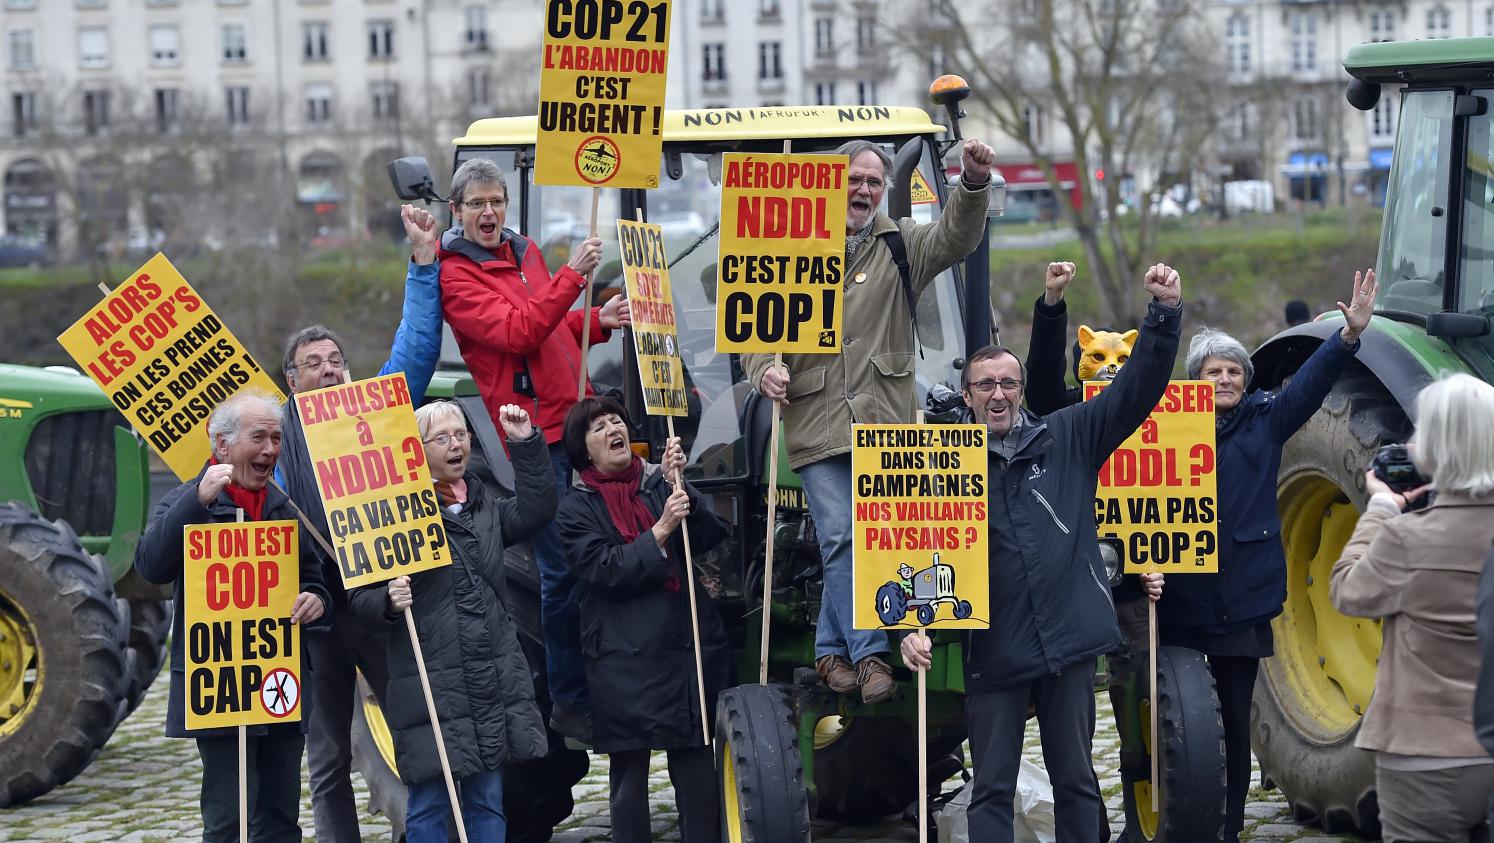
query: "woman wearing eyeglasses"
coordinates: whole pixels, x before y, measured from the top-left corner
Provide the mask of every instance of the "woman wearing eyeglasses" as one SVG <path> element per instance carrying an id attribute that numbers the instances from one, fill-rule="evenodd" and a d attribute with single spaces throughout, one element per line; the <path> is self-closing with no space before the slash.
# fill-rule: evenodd
<path id="1" fill-rule="evenodd" d="M 421 495 L 420 504 L 443 518 L 451 564 L 349 592 L 350 608 L 370 623 L 403 624 L 402 613 L 413 606 L 416 625 L 468 838 L 501 843 L 505 837 L 502 766 L 545 756 L 547 748 L 546 732 L 514 623 L 499 592 L 505 543 L 524 540 L 551 520 L 557 503 L 544 439 L 523 409 L 513 404 L 501 406 L 497 419 L 506 437 L 515 472 L 515 495 L 504 500 L 487 493 L 477 477 L 466 474 L 470 443 L 465 417 L 458 404 L 441 401 L 422 406 L 415 412 L 434 489 Z M 389 635 L 386 719 L 393 733 L 398 771 L 408 790 L 406 837 L 409 843 L 447 840 L 446 821 L 449 800 L 413 651 L 407 634 Z"/>

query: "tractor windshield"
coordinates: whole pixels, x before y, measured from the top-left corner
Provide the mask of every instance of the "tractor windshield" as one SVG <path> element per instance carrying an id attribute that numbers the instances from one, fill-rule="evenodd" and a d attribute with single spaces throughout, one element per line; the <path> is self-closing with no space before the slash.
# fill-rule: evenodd
<path id="1" fill-rule="evenodd" d="M 1377 265 L 1383 290 L 1378 309 L 1427 314 L 1442 310 L 1449 182 L 1447 162 L 1451 153 L 1454 93 L 1448 90 L 1406 91 L 1403 101 Z"/>
<path id="2" fill-rule="evenodd" d="M 1491 129 L 1491 116 L 1487 113 L 1468 119 L 1467 162 L 1464 171 L 1461 256 L 1461 283 L 1459 311 L 1494 317 L 1494 164 L 1494 133 Z M 1494 89 L 1483 89 L 1472 92 L 1494 104 Z"/>

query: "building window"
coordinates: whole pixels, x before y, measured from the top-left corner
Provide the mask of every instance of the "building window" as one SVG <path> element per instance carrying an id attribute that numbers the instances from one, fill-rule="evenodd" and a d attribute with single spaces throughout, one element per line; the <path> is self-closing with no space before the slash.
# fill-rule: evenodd
<path id="1" fill-rule="evenodd" d="M 1385 92 L 1377 102 L 1371 113 L 1371 136 L 1378 140 L 1393 139 L 1396 131 L 1397 101 L 1389 92 Z"/>
<path id="2" fill-rule="evenodd" d="M 1390 9 L 1377 9 L 1371 11 L 1369 19 L 1370 27 L 1370 42 L 1389 42 L 1395 40 L 1395 12 Z"/>
<path id="3" fill-rule="evenodd" d="M 815 53 L 819 56 L 828 56 L 833 54 L 833 18 L 824 17 L 815 19 Z"/>
<path id="4" fill-rule="evenodd" d="M 1316 43 L 1317 27 L 1316 14 L 1309 12 L 1298 12 L 1291 16 L 1291 27 L 1292 71 L 1316 71 Z"/>
<path id="5" fill-rule="evenodd" d="M 1240 102 L 1230 113 L 1226 124 L 1231 138 L 1236 141 L 1242 141 L 1250 137 L 1250 121 L 1251 117 L 1249 104 Z"/>
<path id="6" fill-rule="evenodd" d="M 179 129 L 179 112 L 178 108 L 179 96 L 178 90 L 163 88 L 154 90 L 154 99 L 157 131 L 161 134 L 169 134 Z"/>
<path id="7" fill-rule="evenodd" d="M 8 10 L 28 10 L 35 9 L 36 5 L 36 0 L 5 0 L 4 4 L 4 8 Z"/>
<path id="8" fill-rule="evenodd" d="M 152 65 L 159 67 L 165 67 L 176 66 L 179 62 L 179 33 L 176 25 L 156 25 L 149 28 L 149 43 Z"/>
<path id="9" fill-rule="evenodd" d="M 303 57 L 305 61 L 312 62 L 328 61 L 330 57 L 330 25 L 326 22 L 317 21 L 303 23 Z"/>
<path id="10" fill-rule="evenodd" d="M 248 61 L 248 44 L 247 25 L 243 23 L 225 23 L 222 28 L 222 58 L 224 63 L 244 63 Z"/>
<path id="11" fill-rule="evenodd" d="M 701 9 L 701 21 L 706 23 L 719 22 L 724 18 L 723 0 L 702 0 Z"/>
<path id="12" fill-rule="evenodd" d="M 835 103 L 836 97 L 836 83 L 833 81 L 819 82 L 815 84 L 815 91 L 816 105 L 831 105 Z"/>
<path id="13" fill-rule="evenodd" d="M 105 131 L 109 123 L 109 109 L 110 91 L 84 91 L 83 96 L 83 106 L 85 130 L 88 135 L 96 135 Z"/>
<path id="14" fill-rule="evenodd" d="M 250 120 L 249 109 L 249 88 L 240 86 L 225 88 L 227 122 L 230 126 L 239 127 L 247 126 Z"/>
<path id="15" fill-rule="evenodd" d="M 12 96 L 12 121 L 14 136 L 21 139 L 36 130 L 36 101 L 35 94 L 30 92 L 14 92 Z"/>
<path id="16" fill-rule="evenodd" d="M 488 49 L 488 35 L 487 8 L 483 6 L 466 6 L 464 13 L 466 26 L 465 35 L 465 44 L 468 49 L 481 51 Z"/>
<path id="17" fill-rule="evenodd" d="M 871 54 L 875 47 L 875 18 L 868 16 L 857 17 L 856 28 L 856 42 L 858 54 L 863 55 Z"/>
<path id="18" fill-rule="evenodd" d="M 391 59 L 394 54 L 394 39 L 395 25 L 393 20 L 377 20 L 368 22 L 369 59 Z"/>
<path id="19" fill-rule="evenodd" d="M 1494 36 L 1494 4 L 1485 9 L 1485 36 Z"/>
<path id="20" fill-rule="evenodd" d="M 759 0 L 759 18 L 777 18 L 780 14 L 780 5 L 779 0 Z"/>
<path id="21" fill-rule="evenodd" d="M 470 107 L 477 109 L 487 109 L 491 107 L 491 75 L 489 69 L 484 67 L 470 70 L 467 77 L 468 85 L 468 96 Z"/>
<path id="22" fill-rule="evenodd" d="M 703 47 L 702 77 L 704 81 L 718 81 L 726 79 L 726 70 L 724 62 L 724 43 L 707 43 Z"/>
<path id="23" fill-rule="evenodd" d="M 399 114 L 398 83 L 391 81 L 379 81 L 373 83 L 371 88 L 372 100 L 372 116 L 377 121 L 384 121 L 397 119 Z"/>
<path id="24" fill-rule="evenodd" d="M 759 43 L 759 80 L 782 79 L 781 52 L 781 43 L 776 41 Z"/>
<path id="25" fill-rule="evenodd" d="M 1426 19 L 1427 39 L 1444 39 L 1450 37 L 1451 13 L 1446 6 L 1437 6 L 1427 10 Z"/>
<path id="26" fill-rule="evenodd" d="M 1317 100 L 1308 98 L 1296 100 L 1293 105 L 1292 118 L 1292 137 L 1298 141 L 1316 141 L 1318 137 Z"/>
<path id="27" fill-rule="evenodd" d="M 305 90 L 306 108 L 306 117 L 308 124 L 321 126 L 330 123 L 332 116 L 332 109 L 333 89 L 331 84 L 325 83 L 308 84 Z"/>
<path id="28" fill-rule="evenodd" d="M 83 27 L 78 30 L 80 67 L 87 69 L 107 68 L 109 64 L 109 44 L 107 28 L 99 27 Z"/>
<path id="29" fill-rule="evenodd" d="M 873 105 L 877 103 L 877 84 L 875 80 L 864 80 L 857 83 L 859 105 Z"/>
<path id="30" fill-rule="evenodd" d="M 1041 107 L 1034 105 L 1028 105 L 1023 108 L 1022 116 L 1023 132 L 1025 139 L 1035 146 L 1040 146 L 1044 143 L 1045 131 L 1045 113 Z"/>
<path id="31" fill-rule="evenodd" d="M 34 32 L 28 27 L 9 30 L 8 36 L 9 68 L 13 70 L 30 70 L 36 67 Z"/>
<path id="32" fill-rule="evenodd" d="M 1248 17 L 1242 13 L 1235 13 L 1227 20 L 1226 39 L 1228 70 L 1235 74 L 1249 74 L 1251 60 L 1250 49 L 1250 26 Z"/>

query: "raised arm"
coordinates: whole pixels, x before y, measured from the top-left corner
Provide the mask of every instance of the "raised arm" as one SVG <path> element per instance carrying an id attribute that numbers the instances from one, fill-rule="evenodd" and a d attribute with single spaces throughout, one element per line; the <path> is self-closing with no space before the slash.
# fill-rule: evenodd
<path id="1" fill-rule="evenodd" d="M 987 224 L 988 190 L 991 169 L 995 163 L 995 154 L 991 147 L 972 137 L 964 142 L 961 160 L 962 174 L 938 220 L 932 223 L 919 225 L 906 218 L 898 222 L 907 246 L 915 294 L 921 292 L 940 272 L 967 256 L 978 246 Z"/>
<path id="2" fill-rule="evenodd" d="M 403 371 L 414 403 L 420 404 L 438 363 L 441 340 L 441 306 L 436 246 L 439 235 L 435 217 L 427 211 L 407 204 L 401 207 L 401 217 L 412 248 L 412 255 L 407 270 L 402 318 L 396 330 L 389 359 L 377 374 L 382 375 Z"/>
<path id="3" fill-rule="evenodd" d="M 1045 281 L 1045 293 L 1034 304 L 1032 329 L 1025 366 L 1027 374 L 1025 397 L 1029 410 L 1041 416 L 1048 415 L 1069 404 L 1065 374 L 1067 331 L 1067 315 L 1064 291 L 1076 274 L 1075 264 L 1067 262 L 1048 263 Z"/>
<path id="4" fill-rule="evenodd" d="M 1267 420 L 1273 440 L 1283 444 L 1317 411 L 1348 362 L 1360 348 L 1359 337 L 1370 321 L 1378 289 L 1373 268 L 1361 273 L 1356 271 L 1350 305 L 1339 301 L 1338 306 L 1345 317 L 1345 324 L 1336 334 L 1324 341 L 1283 388 L 1269 409 Z"/>
<path id="5" fill-rule="evenodd" d="M 514 466 L 515 490 L 514 497 L 498 502 L 504 542 L 509 543 L 524 540 L 550 522 L 556 514 L 557 494 L 549 452 L 544 438 L 532 424 L 526 411 L 513 403 L 500 407 L 498 420 Z"/>

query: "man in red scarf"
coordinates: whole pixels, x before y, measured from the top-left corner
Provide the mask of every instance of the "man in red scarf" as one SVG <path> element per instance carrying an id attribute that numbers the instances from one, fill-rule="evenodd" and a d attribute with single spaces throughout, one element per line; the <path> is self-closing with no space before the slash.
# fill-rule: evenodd
<path id="1" fill-rule="evenodd" d="M 233 522 L 242 508 L 245 520 L 290 520 L 296 518 L 285 494 L 268 484 L 281 449 L 281 415 L 278 401 L 271 395 L 252 390 L 241 392 L 217 407 L 207 423 L 214 454 L 199 476 L 168 492 L 157 505 L 150 524 L 136 549 L 135 568 L 149 583 L 174 583 L 177 595 L 183 593 L 183 538 L 186 525 Z M 248 778 L 251 836 L 256 840 L 300 840 L 299 815 L 301 761 L 309 712 L 304 710 L 300 722 L 248 727 Z M 186 730 L 184 706 L 185 664 L 182 602 L 175 602 L 166 736 L 196 738 L 202 762 L 201 808 L 203 816 L 203 840 L 210 843 L 238 841 L 238 807 L 237 738 L 235 728 Z M 320 559 L 307 530 L 300 530 L 300 592 L 292 605 L 292 623 L 325 626 L 331 601 L 322 579 Z M 303 692 L 303 705 L 309 709 L 312 695 Z M 302 676 L 310 679 L 303 662 Z"/>

